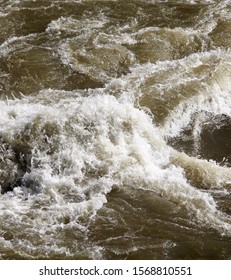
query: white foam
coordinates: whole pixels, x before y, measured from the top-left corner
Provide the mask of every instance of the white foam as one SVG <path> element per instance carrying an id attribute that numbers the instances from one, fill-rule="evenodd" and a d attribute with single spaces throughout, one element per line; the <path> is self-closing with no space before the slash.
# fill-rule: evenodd
<path id="1" fill-rule="evenodd" d="M 173 137 L 178 135 L 183 128 L 187 127 L 192 119 L 192 116 L 196 114 L 197 121 L 195 126 L 194 131 L 195 136 L 200 133 L 201 126 L 207 119 L 211 117 L 211 113 L 213 116 L 224 114 L 231 117 L 231 113 L 230 102 L 231 104 L 230 95 L 231 83 L 229 77 L 230 72 L 226 70 L 228 70 L 230 66 L 230 54 L 222 51 L 218 51 L 218 55 L 219 61 L 214 69 L 210 73 L 207 79 L 207 84 L 203 87 L 202 91 L 188 99 L 184 100 L 177 106 L 171 111 L 169 115 L 161 129 L 162 135 L 169 136 Z M 211 55 L 215 54 L 212 51 Z M 210 115 L 206 114 L 210 112 Z"/>
<path id="2" fill-rule="evenodd" d="M 17 219 L 19 224 L 28 219 L 28 225 L 33 225 L 33 228 L 45 233 L 48 229 L 52 231 L 56 230 L 64 216 L 68 216 L 71 223 L 75 223 L 80 229 L 82 224 L 78 224 L 78 217 L 90 217 L 96 214 L 98 209 L 107 201 L 106 196 L 114 186 L 123 187 L 128 186 L 150 190 L 174 202 L 186 207 L 198 220 L 211 226 L 223 230 L 229 226 L 220 215 L 216 208 L 216 204 L 211 195 L 200 191 L 189 185 L 184 175 L 184 169 L 174 166 L 172 160 L 172 149 L 167 146 L 159 133 L 158 128 L 154 126 L 151 119 L 144 111 L 137 109 L 128 100 L 98 93 L 97 95 L 83 97 L 77 93 L 60 92 L 50 90 L 41 92 L 37 97 L 31 97 L 13 101 L 7 104 L 2 101 L 2 113 L 0 123 L 4 128 L 5 141 L 11 143 L 16 135 L 24 135 L 28 128 L 30 134 L 36 133 L 30 140 L 30 145 L 32 149 L 31 170 L 24 174 L 24 182 L 32 183 L 5 195 L 0 197 L 3 216 L 10 215 L 12 220 Z M 55 130 L 45 137 L 45 127 L 51 123 Z M 44 101 L 49 98 L 51 103 L 40 105 L 36 103 L 40 98 Z M 15 118 L 11 119 L 8 114 L 13 109 L 15 113 Z M 201 166 L 206 172 L 210 172 L 207 167 Z M 60 95 L 60 100 L 57 104 L 55 99 Z M 189 163 L 191 159 L 185 159 Z"/>
<path id="3" fill-rule="evenodd" d="M 87 35 L 93 31 L 92 29 L 96 30 L 101 28 L 105 25 L 107 21 L 103 15 L 102 13 L 101 17 L 92 19 L 88 19 L 88 18 L 80 20 L 77 20 L 71 17 L 61 17 L 56 20 L 51 21 L 51 23 L 47 26 L 46 31 L 47 33 L 51 33 L 53 34 L 55 32 L 59 33 L 63 31 L 65 31 L 70 34 L 74 33 L 77 37 L 77 35 L 82 35 L 87 37 Z"/>

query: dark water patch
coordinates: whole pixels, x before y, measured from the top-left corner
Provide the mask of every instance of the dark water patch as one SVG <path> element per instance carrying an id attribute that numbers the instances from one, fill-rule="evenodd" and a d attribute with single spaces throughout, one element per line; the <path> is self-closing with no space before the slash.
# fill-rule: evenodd
<path id="1" fill-rule="evenodd" d="M 146 80 L 141 86 L 143 94 L 139 101 L 141 106 L 146 107 L 150 109 L 155 119 L 155 123 L 159 124 L 163 123 L 166 118 L 171 112 L 174 108 L 178 106 L 181 102 L 188 99 L 193 96 L 199 95 L 202 90 L 203 92 L 204 85 L 200 79 L 192 79 L 188 78 L 184 81 L 182 76 L 182 80 L 179 80 L 179 76 L 182 75 L 183 77 L 183 70 L 176 67 L 173 69 L 159 71 Z M 179 72 L 178 76 L 172 77 L 178 70 Z M 206 75 L 203 79 L 207 79 Z M 190 71 L 188 75 L 191 75 Z"/>
<path id="2" fill-rule="evenodd" d="M 67 3 L 53 4 L 52 1 L 20 1 L 19 3 L 15 4 L 7 10 L 7 13 L 4 17 L 0 17 L 0 23 L 3 27 L 3 31 L 1 34 L 0 40 L 4 41 L 11 36 L 24 36 L 35 33 L 41 33 L 45 31 L 48 25 L 52 20 L 56 20 L 62 16 L 68 16 L 73 14 L 77 17 L 81 16 L 85 9 L 79 4 L 75 2 L 73 3 Z"/>
<path id="3" fill-rule="evenodd" d="M 219 163 L 227 164 L 231 167 L 231 118 L 225 115 L 221 115 L 215 117 L 205 124 L 203 128 L 201 133 L 200 148 L 202 156 L 203 157 L 208 159 L 212 159 Z"/>
<path id="4" fill-rule="evenodd" d="M 194 26 L 196 17 L 198 19 L 199 14 L 207 10 L 207 5 L 200 4 L 196 5 L 186 4 L 183 3 L 179 4 L 173 2 L 163 3 L 153 3 L 134 1 L 137 6 L 137 15 L 136 17 L 139 23 L 139 28 L 150 27 L 156 26 L 157 27 L 166 27 L 170 28 L 183 27 L 190 27 Z M 116 6 L 121 10 L 122 10 L 120 6 Z M 130 11 L 133 9 L 129 7 Z"/>
<path id="5" fill-rule="evenodd" d="M 215 233 L 209 230 L 202 231 L 197 226 L 190 224 L 186 214 L 176 205 L 150 192 L 146 193 L 141 191 L 133 192 L 131 196 L 122 191 L 114 190 L 108 196 L 108 202 L 99 212 L 94 222 L 89 228 L 89 238 L 95 242 L 99 246 L 104 246 L 104 259 L 223 259 L 231 256 L 230 246 L 225 249 L 225 245 L 229 246 L 230 239 L 222 239 Z"/>
<path id="6" fill-rule="evenodd" d="M 137 60 L 141 63 L 146 63 L 148 62 L 155 63 L 158 61 L 171 60 L 180 59 L 185 57 L 193 53 L 200 52 L 204 47 L 202 38 L 191 34 L 184 33 L 182 29 L 175 30 L 171 29 L 162 28 L 162 29 L 151 30 L 149 29 L 136 36 L 137 43 L 129 46 L 127 46 L 136 56 Z"/>
<path id="7" fill-rule="evenodd" d="M 200 125 L 200 132 L 199 130 L 196 138 L 193 132 L 196 128 L 193 126 L 193 120 L 187 128 L 183 129 L 179 136 L 172 139 L 168 139 L 168 143 L 180 151 L 183 151 L 189 155 L 195 156 L 199 156 L 206 159 L 215 161 L 221 165 L 226 166 L 231 166 L 231 119 L 229 116 L 222 114 L 224 115 L 211 116 L 211 118 Z"/>
<path id="8" fill-rule="evenodd" d="M 20 94 L 26 95 L 38 92 L 40 90 L 47 88 L 53 88 L 67 90 L 91 88 L 102 86 L 102 83 L 93 80 L 87 76 L 71 69 L 66 65 L 62 64 L 59 57 L 53 53 L 53 51 L 49 47 L 26 45 L 26 49 L 17 49 L 11 52 L 8 57 L 1 66 L 3 78 L 0 83 L 1 86 L 0 91 L 0 95 L 11 97 L 12 95 L 20 97 Z"/>
<path id="9" fill-rule="evenodd" d="M 219 19 L 216 26 L 210 34 L 211 37 L 215 46 L 229 48 L 231 43 L 230 28 L 231 23 L 231 19 L 225 19 L 221 18 L 223 19 Z"/>

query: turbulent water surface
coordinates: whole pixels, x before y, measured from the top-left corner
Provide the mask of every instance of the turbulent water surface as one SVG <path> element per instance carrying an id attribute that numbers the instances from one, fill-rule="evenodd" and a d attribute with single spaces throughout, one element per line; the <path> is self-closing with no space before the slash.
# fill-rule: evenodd
<path id="1" fill-rule="evenodd" d="M 0 259 L 231 259 L 231 253 L 231 39 L 231 0 L 177 0 L 173 1 L 145 0 L 0 0 L 0 236 Z"/>

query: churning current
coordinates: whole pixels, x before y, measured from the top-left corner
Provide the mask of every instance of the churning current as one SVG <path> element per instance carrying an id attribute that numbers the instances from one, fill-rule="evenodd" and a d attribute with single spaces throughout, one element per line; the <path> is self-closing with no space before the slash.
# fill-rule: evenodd
<path id="1" fill-rule="evenodd" d="M 231 28 L 231 1 L 207 0 L 106 0 L 0 0 L 0 242 L 0 259 L 231 259 Z"/>

